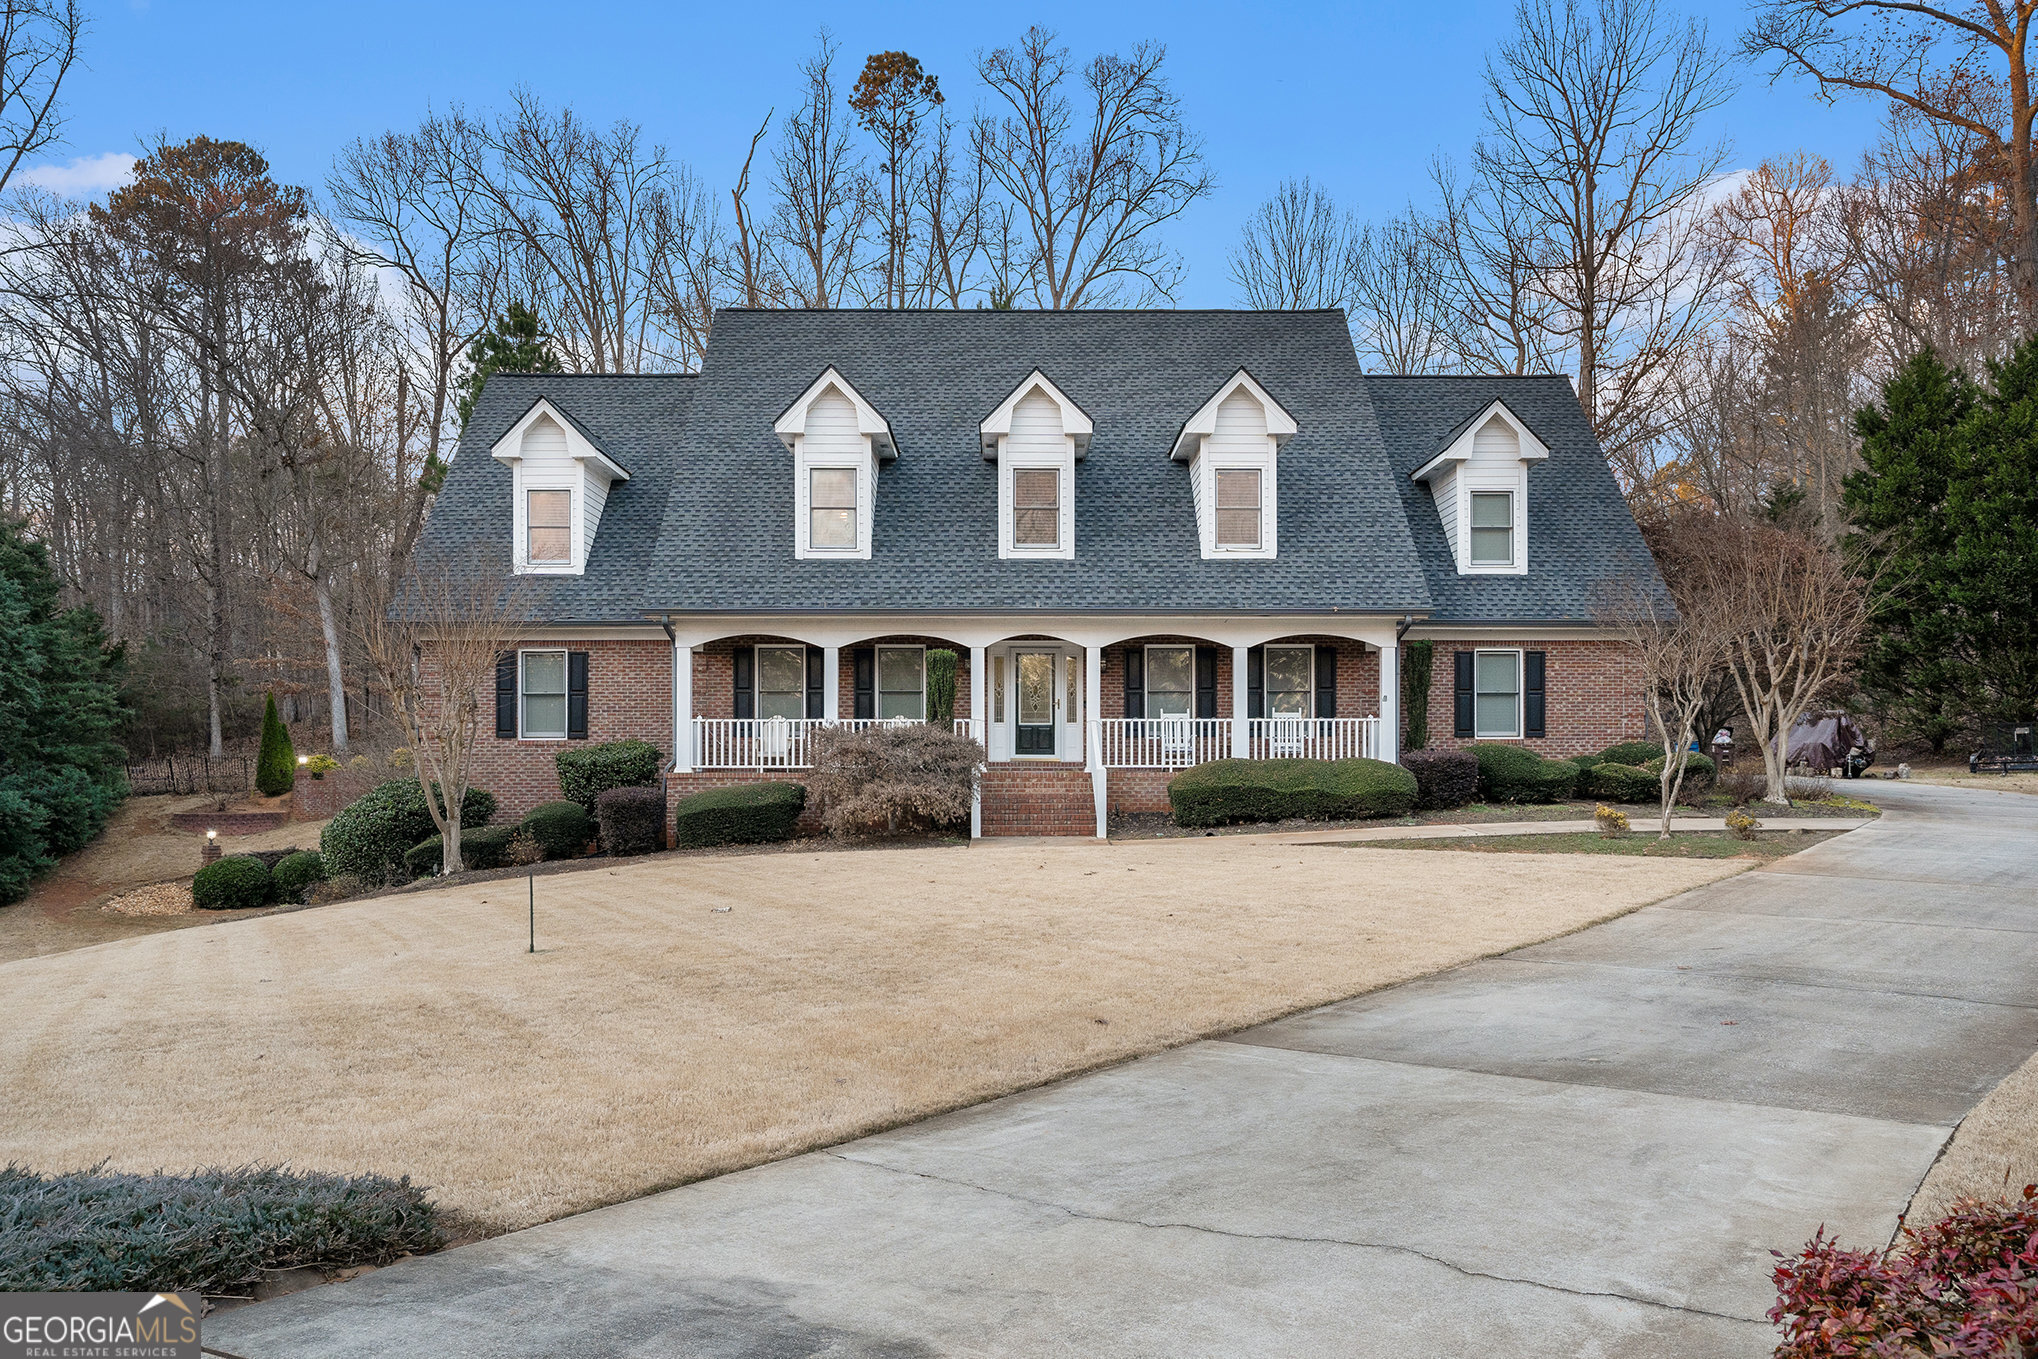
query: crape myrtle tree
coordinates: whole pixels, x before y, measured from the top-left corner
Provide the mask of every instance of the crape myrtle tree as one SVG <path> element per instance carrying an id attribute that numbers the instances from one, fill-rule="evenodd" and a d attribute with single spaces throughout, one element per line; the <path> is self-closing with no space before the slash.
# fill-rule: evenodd
<path id="1" fill-rule="evenodd" d="M 22 523 L 0 521 L 0 633 L 8 642 L 0 651 L 0 904 L 20 899 L 35 876 L 51 867 L 57 857 L 83 847 L 99 831 L 126 791 L 121 769 L 126 755 L 114 737 L 124 716 L 119 694 L 123 668 L 122 652 L 107 645 L 98 616 L 87 607 L 59 608 L 58 586 L 43 545 L 27 537 Z"/>
<path id="2" fill-rule="evenodd" d="M 1972 719 L 2027 723 L 2038 716 L 2038 575 L 2030 567 L 2038 558 L 2038 340 L 2026 340 L 2006 362 L 1989 364 L 1987 383 L 1977 383 L 1927 350 L 1887 383 L 1881 404 L 1861 411 L 1857 422 L 1865 467 L 1846 483 L 1847 509 L 1858 532 L 1848 543 L 1855 560 L 1879 564 L 1869 591 L 1871 634 L 1862 661 L 1862 681 L 1900 730 L 1925 738 L 1938 750 Z"/>

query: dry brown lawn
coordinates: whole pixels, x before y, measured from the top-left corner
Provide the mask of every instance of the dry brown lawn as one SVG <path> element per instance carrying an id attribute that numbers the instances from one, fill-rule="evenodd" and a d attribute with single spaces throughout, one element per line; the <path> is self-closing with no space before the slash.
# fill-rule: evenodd
<path id="1" fill-rule="evenodd" d="M 1088 842 L 667 859 L 538 879 L 538 954 L 527 956 L 524 882 L 498 880 L 149 936 L 0 964 L 0 992 L 12 1000 L 0 1044 L 9 1115 L 0 1125 L 0 1157 L 55 1171 L 108 1159 L 134 1170 L 281 1161 L 305 1168 L 409 1174 L 482 1230 L 514 1228 L 774 1158 L 1419 975 L 1572 930 L 1746 868 L 1744 863 L 1393 851 L 1213 839 L 1109 846 Z"/>
<path id="2" fill-rule="evenodd" d="M 1959 1197 L 1990 1199 L 2007 1194 L 2014 1198 L 2025 1184 L 2038 1183 L 2038 1055 L 2008 1076 L 1962 1120 L 1951 1142 L 1921 1184 L 1906 1214 L 1910 1225 L 1921 1226 L 1939 1219 Z"/>

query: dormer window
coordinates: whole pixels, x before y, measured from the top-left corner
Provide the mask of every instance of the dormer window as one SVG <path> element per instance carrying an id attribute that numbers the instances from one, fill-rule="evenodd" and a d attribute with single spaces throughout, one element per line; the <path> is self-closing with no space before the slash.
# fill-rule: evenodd
<path id="1" fill-rule="evenodd" d="M 1093 428 L 1089 417 L 1041 372 L 1035 369 L 979 426 L 985 459 L 996 464 L 999 502 L 999 555 L 1004 558 L 1074 558 L 1074 475 L 1076 462 L 1085 455 Z"/>
<path id="2" fill-rule="evenodd" d="M 774 430 L 795 457 L 794 537 L 796 558 L 870 558 L 878 464 L 898 456 L 889 423 L 831 366 L 775 421 Z"/>
<path id="3" fill-rule="evenodd" d="M 1549 456 L 1548 447 L 1502 401 L 1495 401 L 1471 415 L 1445 437 L 1438 452 L 1412 476 L 1428 484 L 1460 574 L 1525 574 L 1528 568 L 1527 518 L 1528 466 Z"/>
<path id="4" fill-rule="evenodd" d="M 1175 444 L 1172 457 L 1189 463 L 1192 497 L 1196 510 L 1203 558 L 1271 558 L 1277 556 L 1278 449 L 1298 431 L 1295 420 L 1242 368 L 1186 422 Z"/>
<path id="5" fill-rule="evenodd" d="M 582 574 L 594 547 L 603 510 L 613 486 L 629 479 L 629 473 L 592 440 L 588 433 L 549 398 L 541 397 L 491 449 L 491 456 L 509 466 L 512 473 L 512 558 L 517 574 Z"/>

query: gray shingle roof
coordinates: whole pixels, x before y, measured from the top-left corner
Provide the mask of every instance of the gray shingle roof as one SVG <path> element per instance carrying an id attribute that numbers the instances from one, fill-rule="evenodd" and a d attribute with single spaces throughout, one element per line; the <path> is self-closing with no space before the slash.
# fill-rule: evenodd
<path id="1" fill-rule="evenodd" d="M 532 615 L 547 622 L 643 623 L 644 558 L 657 538 L 673 479 L 674 455 L 697 381 L 684 375 L 616 376 L 499 373 L 489 379 L 476 405 L 419 545 L 419 568 L 453 573 L 507 573 L 512 545 L 511 470 L 488 451 L 542 396 L 550 400 L 596 447 L 630 472 L 630 479 L 611 486 L 585 574 L 578 576 L 536 575 L 527 579 Z"/>
<path id="2" fill-rule="evenodd" d="M 1396 472 L 1394 480 L 1428 578 L 1436 621 L 1590 622 L 1601 583 L 1632 578 L 1660 592 L 1660 576 L 1566 376 L 1410 377 L 1368 376 L 1365 381 Z M 1528 462 L 1528 572 L 1523 575 L 1459 575 L 1428 485 L 1413 481 L 1411 474 L 1430 460 L 1495 399 L 1501 400 L 1551 449 L 1549 458 Z"/>
<path id="3" fill-rule="evenodd" d="M 585 576 L 534 577 L 536 615 L 557 623 L 629 623 L 657 613 L 833 610 L 1426 613 L 1439 621 L 1588 622 L 1599 581 L 1636 573 L 1660 589 L 1660 578 L 1565 378 L 1373 378 L 1361 375 L 1341 312 L 1040 312 L 732 311 L 719 314 L 700 376 L 496 375 L 483 393 L 419 547 L 421 564 L 450 572 L 506 569 L 511 545 L 510 471 L 487 451 L 543 395 L 633 476 L 612 488 Z M 1202 560 L 1186 466 L 1169 458 L 1182 423 L 1243 367 L 1295 417 L 1300 431 L 1279 452 L 1279 556 L 1272 560 Z M 900 454 L 877 474 L 872 561 L 794 559 L 792 457 L 771 429 L 778 415 L 831 365 L 892 424 Z M 995 469 L 983 460 L 979 423 L 1037 368 L 1093 418 L 1096 430 L 1075 475 L 1076 560 L 1000 560 Z M 1445 438 L 1499 397 L 1552 449 L 1529 469 L 1530 573 L 1458 577 L 1428 489 L 1409 478 Z"/>
<path id="4" fill-rule="evenodd" d="M 1429 601 L 1342 315 L 1336 312 L 731 312 L 719 315 L 677 461 L 677 483 L 647 575 L 645 605 L 691 611 L 871 610 L 1138 611 L 1423 610 Z M 1242 367 L 1250 370 L 1301 425 L 1279 455 L 1279 558 L 1209 562 L 1201 559 L 1187 467 L 1169 458 L 1181 423 Z M 900 455 L 877 476 L 871 561 L 795 559 L 791 457 L 771 431 L 771 419 L 831 364 L 892 424 Z M 995 468 L 982 459 L 979 424 L 1037 367 L 1093 419 L 1096 430 L 1074 476 L 1075 560 L 1000 560 Z"/>

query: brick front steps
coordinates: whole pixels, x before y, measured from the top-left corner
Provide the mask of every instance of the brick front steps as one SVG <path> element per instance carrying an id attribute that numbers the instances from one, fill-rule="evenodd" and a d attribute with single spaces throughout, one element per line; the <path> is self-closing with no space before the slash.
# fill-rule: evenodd
<path id="1" fill-rule="evenodd" d="M 1089 772 L 1079 765 L 1054 763 L 1030 764 L 1013 763 L 988 765 L 981 778 L 982 832 L 983 836 L 1095 836 L 1096 814 Z"/>

